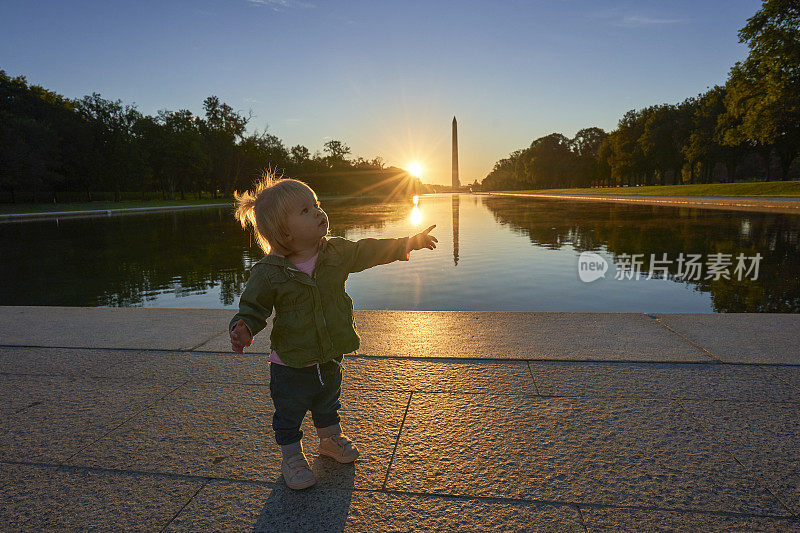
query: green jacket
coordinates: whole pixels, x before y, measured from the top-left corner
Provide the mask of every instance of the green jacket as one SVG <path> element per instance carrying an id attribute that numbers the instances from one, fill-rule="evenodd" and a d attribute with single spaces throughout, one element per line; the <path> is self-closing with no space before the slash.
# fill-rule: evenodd
<path id="1" fill-rule="evenodd" d="M 270 336 L 271 346 L 286 365 L 299 368 L 315 363 L 323 363 L 359 348 L 361 340 L 355 330 L 352 300 L 345 290 L 345 282 L 349 274 L 398 260 L 410 260 L 405 248 L 409 237 L 394 239 L 381 239 L 367 238 L 356 241 L 338 237 L 322 239 L 312 277 L 305 274 L 284 257 L 270 254 L 254 264 L 239 303 L 239 311 L 230 322 L 229 331 L 240 318 L 247 325 L 254 336 L 266 327 L 266 322 L 275 308 L 275 315 Z"/>

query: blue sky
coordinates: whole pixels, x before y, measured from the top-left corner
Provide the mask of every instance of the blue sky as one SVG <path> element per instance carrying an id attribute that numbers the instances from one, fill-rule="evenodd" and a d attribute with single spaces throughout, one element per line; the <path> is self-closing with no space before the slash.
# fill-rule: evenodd
<path id="1" fill-rule="evenodd" d="M 450 183 L 450 123 L 454 114 L 459 121 L 461 183 L 483 179 L 496 161 L 541 136 L 557 131 L 571 138 L 582 127 L 598 126 L 610 132 L 626 110 L 659 103 L 675 103 L 725 81 L 729 68 L 747 53 L 735 34 L 760 7 L 760 1 L 515 1 L 380 1 L 262 0 L 119 2 L 4 0 L 0 6 L 0 68 L 73 98 L 96 91 L 110 99 L 120 99 L 151 115 L 160 109 L 202 111 L 202 100 L 213 93 L 239 111 L 255 114 L 249 129 L 267 129 L 287 145 L 304 144 L 314 153 L 330 138 L 344 141 L 356 156 L 381 158 L 401 167 L 416 159 L 423 165 L 423 182 Z"/>

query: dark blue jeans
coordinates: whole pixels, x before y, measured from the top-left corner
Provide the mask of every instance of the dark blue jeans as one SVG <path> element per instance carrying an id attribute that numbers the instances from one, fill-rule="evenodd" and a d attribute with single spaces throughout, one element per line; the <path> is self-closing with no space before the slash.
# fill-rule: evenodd
<path id="1" fill-rule="evenodd" d="M 341 407 L 339 400 L 340 396 L 342 377 L 341 369 L 335 361 L 329 361 L 319 365 L 319 375 L 317 365 L 300 368 L 295 368 L 270 362 L 270 392 L 275 410 L 272 425 L 278 445 L 287 445 L 301 440 L 303 436 L 301 424 L 308 410 L 312 412 L 312 420 L 315 427 L 324 428 L 341 422 L 338 411 Z M 320 383 L 320 373 L 324 385 Z M 341 362 L 342 356 L 336 359 Z"/>

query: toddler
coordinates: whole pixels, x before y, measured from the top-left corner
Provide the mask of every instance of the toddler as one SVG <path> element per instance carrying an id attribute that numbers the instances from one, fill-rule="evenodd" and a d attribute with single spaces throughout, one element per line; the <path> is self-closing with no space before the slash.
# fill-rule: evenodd
<path id="1" fill-rule="evenodd" d="M 232 349 L 241 354 L 252 342 L 254 336 L 264 329 L 274 306 L 275 312 L 270 339 L 270 392 L 274 407 L 272 424 L 277 444 L 281 446 L 282 460 L 281 470 L 287 486 L 295 490 L 312 486 L 316 481 L 303 452 L 301 423 L 309 409 L 320 440 L 319 452 L 343 463 L 353 462 L 359 455 L 359 450 L 341 430 L 339 413 L 343 355 L 359 349 L 360 339 L 354 328 L 353 301 L 344 289 L 348 274 L 397 260 L 408 261 L 412 250 L 434 249 L 438 240 L 429 234 L 435 224 L 415 236 L 393 239 L 367 238 L 355 241 L 339 237 L 328 237 L 328 217 L 322 209 L 313 190 L 304 182 L 293 179 L 277 179 L 269 172 L 256 186 L 254 193 L 233 193 L 236 200 L 235 216 L 246 230 L 248 223 L 253 227 L 259 245 L 267 255 L 254 265 L 240 300 L 239 311 L 230 322 L 229 329 Z"/>

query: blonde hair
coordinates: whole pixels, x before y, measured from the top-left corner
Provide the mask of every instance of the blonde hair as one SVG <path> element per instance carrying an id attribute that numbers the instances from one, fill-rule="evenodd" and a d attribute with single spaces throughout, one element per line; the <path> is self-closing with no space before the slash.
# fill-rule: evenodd
<path id="1" fill-rule="evenodd" d="M 246 191 L 242 193 L 234 191 L 235 206 L 234 215 L 246 231 L 248 224 L 253 228 L 258 243 L 265 254 L 269 254 L 272 250 L 282 255 L 287 256 L 292 252 L 283 243 L 283 237 L 290 232 L 286 222 L 289 209 L 298 203 L 312 198 L 316 203 L 317 197 L 314 191 L 305 183 L 299 180 L 278 176 L 271 170 L 265 170 L 260 178 L 255 184 L 254 192 Z"/>

